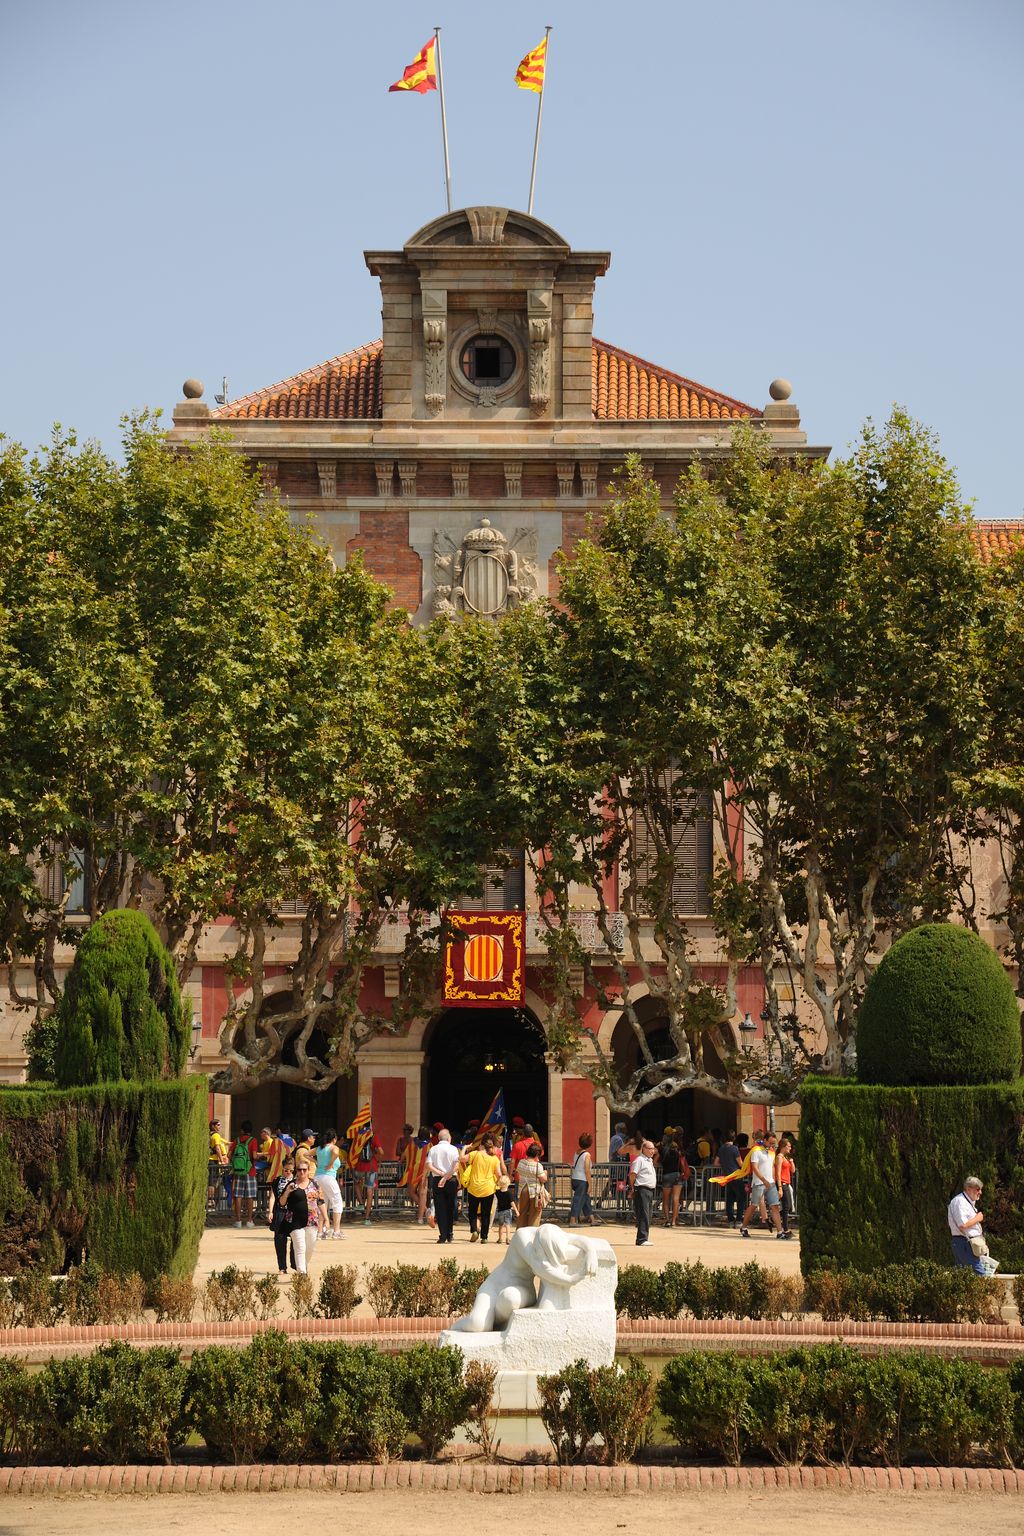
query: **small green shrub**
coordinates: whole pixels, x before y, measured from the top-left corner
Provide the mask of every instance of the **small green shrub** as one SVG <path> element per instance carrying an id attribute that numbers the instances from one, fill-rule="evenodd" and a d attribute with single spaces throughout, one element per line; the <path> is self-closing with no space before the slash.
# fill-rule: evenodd
<path id="1" fill-rule="evenodd" d="M 590 1448 L 596 1433 L 589 1390 L 589 1366 L 580 1360 L 556 1373 L 539 1376 L 537 1382 L 539 1413 L 555 1453 L 559 1466 L 575 1464 L 583 1460 Z"/>
<path id="2" fill-rule="evenodd" d="M 42 1269 L 22 1270 L 9 1281 L 15 1321 L 14 1325 L 31 1328 L 55 1326 L 63 1317 L 65 1310 L 64 1292 L 65 1288 L 63 1280 L 52 1276 Z"/>
<path id="3" fill-rule="evenodd" d="M 497 1379 L 497 1367 L 475 1360 L 469 1360 L 465 1369 L 466 1409 L 466 1438 L 471 1443 L 477 1445 L 486 1460 L 494 1462 L 501 1442 L 496 1438 L 492 1411 L 494 1391 Z"/>
<path id="4" fill-rule="evenodd" d="M 418 1345 L 394 1357 L 397 1368 L 399 1400 L 403 1414 L 422 1443 L 427 1457 L 433 1461 L 452 1437 L 456 1428 L 466 1420 L 470 1410 L 470 1402 L 463 1376 L 465 1361 L 462 1351 L 454 1348 Z"/>
<path id="5" fill-rule="evenodd" d="M 745 1361 L 735 1353 L 707 1354 L 694 1352 L 677 1356 L 668 1362 L 658 1384 L 657 1402 L 672 1437 L 689 1455 L 717 1457 L 737 1466 L 749 1447 L 756 1428 L 749 1400 L 749 1378 Z"/>
<path id="6" fill-rule="evenodd" d="M 278 1455 L 281 1438 L 280 1402 L 288 1360 L 288 1342 L 284 1335 L 271 1331 L 257 1335 L 244 1350 L 215 1346 L 196 1352 L 186 1368 L 185 1398 L 188 1427 L 202 1437 L 212 1458 L 242 1464 L 272 1459 Z"/>
<path id="7" fill-rule="evenodd" d="M 65 1280 L 64 1299 L 67 1318 L 70 1323 L 77 1326 L 94 1326 L 100 1319 L 98 1297 L 100 1283 L 104 1276 L 103 1267 L 88 1259 L 69 1270 Z"/>
<path id="8" fill-rule="evenodd" d="M 1017 1079 L 1021 1069 L 1021 1020 L 1013 985 L 994 950 L 972 931 L 947 923 L 932 923 L 913 928 L 891 946 L 872 977 L 859 1010 L 856 1035 L 859 1080 L 867 1084 L 904 1085 L 955 1085 L 988 1084 Z"/>
<path id="9" fill-rule="evenodd" d="M 336 1265 L 325 1268 L 321 1275 L 316 1310 L 320 1316 L 330 1319 L 348 1318 L 363 1299 L 358 1289 L 359 1278 L 357 1268 L 353 1266 Z"/>
<path id="10" fill-rule="evenodd" d="M 187 1322 L 192 1319 L 197 1301 L 197 1294 L 194 1282 L 188 1278 L 174 1279 L 162 1274 L 151 1287 L 150 1300 L 158 1322 Z"/>
<path id="11" fill-rule="evenodd" d="M 398 1357 L 385 1355 L 369 1346 L 321 1345 L 321 1377 L 318 1404 L 316 1442 L 319 1452 L 334 1460 L 390 1461 L 401 1454 L 411 1427 L 403 1405 L 404 1388 L 398 1367 Z"/>
<path id="12" fill-rule="evenodd" d="M 625 1366 L 615 1365 L 594 1368 L 589 1375 L 589 1389 L 594 1421 L 603 1444 L 601 1458 L 606 1465 L 615 1465 L 632 1460 L 647 1434 L 655 1396 L 655 1382 L 639 1357 L 631 1356 Z"/>
<path id="13" fill-rule="evenodd" d="M 139 1461 L 170 1461 L 171 1451 L 180 1435 L 185 1376 L 177 1350 L 164 1348 L 137 1350 L 124 1343 L 111 1343 L 88 1355 L 50 1361 L 29 1383 L 34 1421 L 33 1452 L 36 1461 L 57 1465 L 97 1462 L 120 1464 Z"/>
<path id="14" fill-rule="evenodd" d="M 30 1403 L 30 1378 L 21 1363 L 0 1355 L 0 1458 L 9 1458 L 16 1463 L 31 1463 L 34 1459 L 34 1442 L 35 1416 L 28 1410 Z"/>
<path id="15" fill-rule="evenodd" d="M 311 1317 L 315 1314 L 316 1296 L 312 1279 L 308 1274 L 293 1273 L 290 1278 L 288 1289 L 288 1302 L 292 1317 L 297 1320 Z"/>
<path id="16" fill-rule="evenodd" d="M 218 1321 L 230 1321 L 252 1318 L 256 1313 L 257 1306 L 256 1289 L 256 1277 L 252 1271 L 233 1264 L 227 1266 L 221 1271 L 213 1271 L 208 1278 L 203 1293 L 204 1317 Z"/>
<path id="17" fill-rule="evenodd" d="M 619 1271 L 615 1297 L 616 1312 L 632 1319 L 642 1319 L 661 1315 L 662 1297 L 661 1279 L 658 1273 L 638 1265 L 623 1266 Z"/>
<path id="18" fill-rule="evenodd" d="M 141 1276 L 135 1272 L 125 1275 L 101 1274 L 96 1288 L 95 1301 L 97 1321 L 105 1324 L 134 1322 L 142 1319 L 146 1302 L 146 1288 Z"/>

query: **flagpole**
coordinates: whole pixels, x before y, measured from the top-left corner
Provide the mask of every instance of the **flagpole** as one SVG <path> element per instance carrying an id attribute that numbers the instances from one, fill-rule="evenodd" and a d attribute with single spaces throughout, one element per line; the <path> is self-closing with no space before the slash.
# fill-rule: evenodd
<path id="1" fill-rule="evenodd" d="M 538 106 L 528 204 L 528 214 L 532 215 L 533 211 L 543 105 L 547 74 L 548 50 L 546 45 L 544 57 L 544 68 L 538 102 Z M 550 25 L 545 28 L 545 44 L 549 44 L 549 35 L 553 29 Z"/>
<path id="2" fill-rule="evenodd" d="M 435 49 L 440 105 L 446 187 L 447 209 L 448 213 L 452 213 L 452 200 L 451 179 L 444 90 L 440 38 L 441 26 L 435 26 L 434 31 L 436 45 Z"/>

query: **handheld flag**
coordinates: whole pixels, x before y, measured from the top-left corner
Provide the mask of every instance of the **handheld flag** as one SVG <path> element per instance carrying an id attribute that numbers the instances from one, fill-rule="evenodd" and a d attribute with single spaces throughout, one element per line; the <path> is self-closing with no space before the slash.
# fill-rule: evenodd
<path id="1" fill-rule="evenodd" d="M 402 1156 L 402 1171 L 397 1185 L 413 1191 L 418 1188 L 423 1176 L 429 1144 L 421 1145 L 412 1137 L 404 1148 Z"/>
<path id="2" fill-rule="evenodd" d="M 405 68 L 402 78 L 389 87 L 389 92 L 404 91 L 413 91 L 421 94 L 437 89 L 436 48 L 437 42 L 436 35 L 421 50 L 413 61 Z"/>
<path id="3" fill-rule="evenodd" d="M 525 56 L 519 64 L 515 78 L 515 83 L 518 88 L 540 93 L 543 89 L 548 39 L 547 34 L 542 42 Z"/>
<path id="4" fill-rule="evenodd" d="M 723 1185 L 740 1179 L 744 1179 L 749 1175 L 754 1149 L 753 1145 L 748 1151 L 739 1168 L 729 1174 L 710 1176 L 707 1182 L 717 1185 Z"/>
<path id="5" fill-rule="evenodd" d="M 354 1166 L 363 1150 L 371 1142 L 373 1135 L 371 1108 L 368 1101 L 359 1111 L 346 1132 L 350 1143 L 349 1150 L 349 1166 Z"/>

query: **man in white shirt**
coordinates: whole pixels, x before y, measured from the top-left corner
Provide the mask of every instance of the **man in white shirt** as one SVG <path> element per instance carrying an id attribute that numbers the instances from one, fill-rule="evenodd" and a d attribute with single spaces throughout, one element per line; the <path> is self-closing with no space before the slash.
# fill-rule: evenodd
<path id="1" fill-rule="evenodd" d="M 792 1239 L 793 1233 L 782 1229 L 780 1209 L 781 1202 L 779 1192 L 775 1182 L 774 1155 L 767 1147 L 765 1133 L 759 1133 L 755 1138 L 755 1144 L 751 1156 L 751 1182 L 750 1203 L 741 1221 L 740 1230 L 742 1238 L 749 1238 L 750 1234 L 748 1226 L 760 1204 L 764 1199 L 777 1239 Z"/>
<path id="2" fill-rule="evenodd" d="M 653 1159 L 655 1151 L 654 1143 L 644 1141 L 639 1155 L 632 1160 L 629 1173 L 629 1184 L 632 1194 L 637 1229 L 636 1246 L 649 1246 L 649 1229 L 656 1184 L 656 1174 Z"/>
<path id="3" fill-rule="evenodd" d="M 428 1149 L 426 1165 L 439 1235 L 437 1240 L 439 1244 L 452 1243 L 457 1199 L 459 1186 L 457 1176 L 459 1161 L 459 1151 L 451 1144 L 451 1132 L 443 1128 L 438 1134 L 438 1143 Z"/>
<path id="4" fill-rule="evenodd" d="M 954 1263 L 957 1267 L 970 1267 L 979 1275 L 986 1274 L 980 1256 L 975 1256 L 971 1248 L 969 1238 L 981 1236 L 983 1216 L 977 1209 L 977 1202 L 982 1192 L 983 1186 L 981 1180 L 972 1175 L 964 1179 L 963 1192 L 954 1196 L 947 1207 L 947 1218 L 951 1235 Z"/>

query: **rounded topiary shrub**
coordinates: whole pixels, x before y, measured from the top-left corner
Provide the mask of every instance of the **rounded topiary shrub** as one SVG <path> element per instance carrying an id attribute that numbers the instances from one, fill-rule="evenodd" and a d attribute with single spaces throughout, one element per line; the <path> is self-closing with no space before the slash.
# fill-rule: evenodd
<path id="1" fill-rule="evenodd" d="M 858 1077 L 863 1083 L 888 1085 L 983 1084 L 1011 1080 L 1021 1073 L 1021 1022 L 1013 986 L 994 951 L 970 930 L 943 923 L 922 925 L 900 938 L 885 955 L 866 991 L 856 1027 Z"/>
<path id="2" fill-rule="evenodd" d="M 148 918 L 139 911 L 127 909 L 106 912 L 82 936 L 57 1012 L 58 1027 L 55 1056 L 55 1078 L 60 1087 L 124 1080 L 133 1081 L 179 1076 L 184 1066 L 190 1034 L 190 1009 L 182 1000 L 172 960 Z"/>

